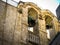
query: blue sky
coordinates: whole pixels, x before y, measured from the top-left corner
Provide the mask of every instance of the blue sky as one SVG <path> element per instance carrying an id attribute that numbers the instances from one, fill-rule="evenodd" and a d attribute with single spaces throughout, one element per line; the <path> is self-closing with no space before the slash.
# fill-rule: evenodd
<path id="1" fill-rule="evenodd" d="M 48 9 L 54 14 L 55 14 L 56 17 L 56 9 L 58 6 L 60 2 L 60 0 L 21 0 L 21 1 L 28 2 L 32 2 L 36 4 L 37 5 L 39 5 L 37 6 L 43 9 Z M 12 5 L 17 6 L 17 3 L 13 2 L 12 0 L 8 0 L 8 3 Z M 19 0 L 14 0 L 18 2 L 19 2 Z M 4 1 L 5 1 L 6 0 L 4 0 Z"/>
<path id="2" fill-rule="evenodd" d="M 59 3 L 60 5 L 60 0 L 56 0 L 58 4 Z"/>

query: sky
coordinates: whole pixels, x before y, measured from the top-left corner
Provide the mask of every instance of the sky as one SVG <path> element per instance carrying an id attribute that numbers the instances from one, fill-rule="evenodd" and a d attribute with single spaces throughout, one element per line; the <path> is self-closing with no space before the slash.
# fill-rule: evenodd
<path id="1" fill-rule="evenodd" d="M 58 4 L 59 2 L 60 4 L 60 0 L 56 0 Z"/>
<path id="2" fill-rule="evenodd" d="M 37 4 L 39 8 L 40 7 L 42 9 L 46 9 L 50 10 L 56 17 L 56 9 L 58 6 L 60 2 L 60 0 L 21 0 L 21 1 L 28 2 L 32 2 L 36 4 L 36 6 Z M 11 1 L 13 0 L 8 0 L 7 2 L 12 5 L 17 6 L 17 3 L 15 3 L 20 1 L 19 0 L 17 0 Z M 7 0 L 2 0 L 5 1 Z M 13 2 L 15 1 L 16 1 L 17 2 Z"/>

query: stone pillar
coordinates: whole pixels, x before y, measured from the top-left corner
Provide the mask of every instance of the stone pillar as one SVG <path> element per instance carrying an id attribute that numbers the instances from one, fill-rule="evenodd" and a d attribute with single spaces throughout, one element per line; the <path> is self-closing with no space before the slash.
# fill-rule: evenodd
<path id="1" fill-rule="evenodd" d="M 13 29 L 15 29 L 13 33 L 14 33 L 13 36 L 13 44 L 11 45 L 19 45 L 21 41 L 21 18 L 22 14 L 21 14 L 17 11 L 15 23 L 15 28 Z"/>
<path id="2" fill-rule="evenodd" d="M 40 41 L 40 45 L 48 45 L 47 40 L 47 36 L 45 24 L 45 20 L 43 19 L 39 19 L 38 21 L 39 27 L 39 31 Z"/>
<path id="3" fill-rule="evenodd" d="M 27 33 L 28 26 L 28 24 L 27 20 L 28 22 L 27 16 L 28 18 L 28 9 L 27 8 L 23 8 L 22 6 L 23 11 L 22 9 L 22 14 L 17 12 L 16 23 L 14 34 L 13 45 L 23 45 L 24 44 L 25 45 L 26 43 L 27 35 L 28 31 Z"/>
<path id="4" fill-rule="evenodd" d="M 23 8 L 23 12 L 22 10 L 23 13 L 21 17 L 21 39 L 23 43 L 26 43 L 27 36 L 28 30 L 28 9 L 27 8 Z"/>
<path id="5" fill-rule="evenodd" d="M 53 26 L 56 33 L 58 32 L 58 21 L 55 16 L 53 19 Z"/>

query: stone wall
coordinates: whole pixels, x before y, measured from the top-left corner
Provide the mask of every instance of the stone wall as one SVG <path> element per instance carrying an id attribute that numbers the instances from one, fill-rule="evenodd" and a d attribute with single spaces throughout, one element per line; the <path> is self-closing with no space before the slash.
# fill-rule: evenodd
<path id="1" fill-rule="evenodd" d="M 17 8 L 11 5 L 7 4 L 3 3 L 5 2 L 0 1 L 0 45 L 25 45 L 26 44 L 26 40 L 27 36 L 26 37 L 27 33 L 27 25 L 28 27 L 27 22 L 27 9 L 25 8 L 23 8 L 23 13 L 21 15 L 18 11 Z"/>
<path id="2" fill-rule="evenodd" d="M 3 33 L 4 29 L 5 19 L 6 15 L 5 10 L 6 12 L 6 7 L 5 3 L 4 3 L 0 1 L 0 45 L 2 45 L 3 37 L 3 35 L 4 31 Z"/>
<path id="3" fill-rule="evenodd" d="M 11 5 L 5 3 L 1 1 L 0 2 L 0 45 L 25 45 L 27 42 L 26 38 L 27 40 L 28 30 L 28 8 L 24 7 L 22 7 L 22 14 L 19 13 L 17 9 L 18 8 Z M 44 19 L 39 19 L 38 17 L 38 27 L 40 39 L 40 44 L 43 45 L 48 45 L 47 34 L 46 32 L 45 21 Z M 54 19 L 55 30 L 59 30 L 56 28 L 59 28 L 55 26 L 58 26 L 57 22 L 55 20 L 57 19 Z M 33 7 L 33 6 L 32 5 L 32 7 Z"/>
<path id="4" fill-rule="evenodd" d="M 7 3 L 7 7 L 6 18 L 4 28 L 4 40 L 8 41 L 6 43 L 6 45 L 9 41 L 10 44 L 9 45 L 13 43 L 15 41 L 13 40 L 17 41 L 17 38 L 18 40 L 16 33 L 15 32 L 16 28 L 15 30 L 17 16 L 18 12 L 17 14 L 17 8 L 14 7 L 8 4 Z M 16 37 L 15 38 L 15 36 L 16 36 Z M 4 42 L 3 43 L 4 45 Z M 15 43 L 16 43 L 16 42 L 15 42 Z"/>
<path id="5" fill-rule="evenodd" d="M 47 33 L 45 29 L 46 28 L 45 25 L 45 20 L 38 19 L 40 20 L 38 20 L 39 24 L 39 30 L 40 42 L 41 45 L 48 45 Z"/>

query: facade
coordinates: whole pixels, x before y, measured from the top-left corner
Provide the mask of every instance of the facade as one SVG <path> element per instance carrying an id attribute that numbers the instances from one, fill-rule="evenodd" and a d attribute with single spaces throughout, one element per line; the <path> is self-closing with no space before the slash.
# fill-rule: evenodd
<path id="1" fill-rule="evenodd" d="M 0 45 L 49 45 L 50 41 L 54 38 L 57 33 L 59 29 L 58 28 L 58 21 L 56 17 L 55 17 L 53 13 L 46 9 L 40 9 L 36 4 L 29 2 L 19 2 L 18 6 L 16 7 L 13 6 L 6 3 L 2 1 L 0 1 Z"/>

